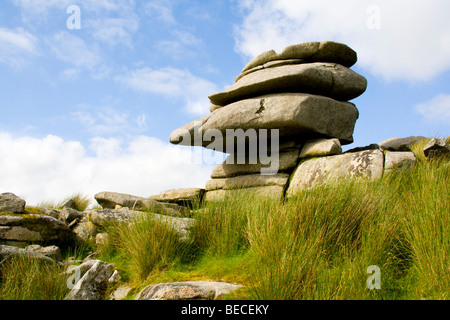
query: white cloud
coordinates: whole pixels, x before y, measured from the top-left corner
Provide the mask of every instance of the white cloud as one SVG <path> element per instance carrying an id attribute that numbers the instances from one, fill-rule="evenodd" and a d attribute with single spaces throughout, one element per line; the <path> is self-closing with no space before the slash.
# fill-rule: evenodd
<path id="1" fill-rule="evenodd" d="M 109 45 L 113 45 L 123 44 L 129 47 L 132 47 L 132 37 L 133 33 L 139 29 L 139 21 L 136 15 L 132 15 L 128 17 L 118 18 L 105 18 L 93 20 L 89 20 L 86 24 L 86 28 L 92 28 L 94 31 L 93 36 L 96 40 L 100 41 Z"/>
<path id="2" fill-rule="evenodd" d="M 168 98 L 180 99 L 184 101 L 186 111 L 198 115 L 203 115 L 209 112 L 209 102 L 208 95 L 217 91 L 217 87 L 214 83 L 191 74 L 189 71 L 177 69 L 170 67 L 163 68 L 155 70 L 146 67 L 134 71 L 122 76 L 117 76 L 115 79 L 135 90 L 145 92 L 162 95 Z"/>
<path id="3" fill-rule="evenodd" d="M 4 28 L 0 28 L 0 62 L 5 63 L 13 67 L 19 67 L 25 65 L 30 56 L 38 54 L 38 49 L 37 45 L 38 41 L 36 37 L 30 33 L 21 28 L 16 28 L 15 30 Z"/>
<path id="4" fill-rule="evenodd" d="M 250 59 L 263 51 L 274 49 L 279 51 L 288 45 L 309 41 L 333 40 L 345 43 L 358 52 L 360 66 L 387 79 L 428 80 L 441 73 L 450 69 L 450 22 L 448 15 L 450 4 L 447 0 L 432 0 L 428 1 L 412 0 L 398 0 L 394 1 L 382 0 L 345 0 L 341 1 L 329 0 L 316 1 L 312 0 L 295 1 L 285 0 L 241 0 L 240 5 L 244 15 L 243 23 L 235 28 L 236 50 Z M 374 6 L 379 9 L 379 29 L 368 28 L 368 24 L 377 12 L 369 9 Z"/>
<path id="5" fill-rule="evenodd" d="M 119 134 L 124 136 L 124 133 L 131 134 L 136 134 L 141 132 L 146 129 L 146 114 L 137 115 L 134 119 L 130 119 L 129 111 L 121 111 L 109 106 L 95 107 L 84 104 L 78 106 L 78 111 L 72 112 L 71 114 L 75 121 L 79 122 L 93 136 L 115 135 Z"/>
<path id="6" fill-rule="evenodd" d="M 46 201 L 59 201 L 74 193 L 80 192 L 91 197 L 98 192 L 107 191 L 127 193 L 139 196 L 149 196 L 168 189 L 190 187 L 203 187 L 209 178 L 212 167 L 187 161 L 181 163 L 180 159 L 191 159 L 191 149 L 170 145 L 152 137 L 137 137 L 125 144 L 116 139 L 93 138 L 89 147 L 94 152 L 95 156 L 88 156 L 85 147 L 78 141 L 65 141 L 59 137 L 50 135 L 41 139 L 29 137 L 17 138 L 8 133 L 0 133 L 0 192 L 12 192 L 22 197 L 31 205 Z"/>
<path id="7" fill-rule="evenodd" d="M 83 39 L 65 31 L 61 31 L 51 37 L 48 41 L 51 50 L 59 60 L 79 68 L 91 70 L 100 63 L 101 59 L 99 54 L 88 46 Z"/>
<path id="8" fill-rule="evenodd" d="M 450 124 L 450 95 L 441 94 L 426 102 L 422 103 L 415 106 L 415 110 L 423 116 L 425 120 L 431 123 L 439 123 Z"/>
<path id="9" fill-rule="evenodd" d="M 173 14 L 173 6 L 171 0 L 153 0 L 155 1 L 150 1 L 145 4 L 144 8 L 144 12 L 152 19 L 156 19 L 161 22 L 168 24 L 175 24 L 176 20 Z"/>

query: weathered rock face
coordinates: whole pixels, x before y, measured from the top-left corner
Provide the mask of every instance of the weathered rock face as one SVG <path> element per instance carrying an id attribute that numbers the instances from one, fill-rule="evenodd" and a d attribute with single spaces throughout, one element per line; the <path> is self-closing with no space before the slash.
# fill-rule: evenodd
<path id="1" fill-rule="evenodd" d="M 105 297 L 106 290 L 109 284 L 116 283 L 118 280 L 115 273 L 114 265 L 103 262 L 99 260 L 89 260 L 78 267 L 81 278 L 74 284 L 74 286 L 64 300 L 103 300 Z M 75 267 L 72 272 L 77 272 Z"/>
<path id="2" fill-rule="evenodd" d="M 425 155 L 428 160 L 432 160 L 436 158 L 449 157 L 450 157 L 450 145 L 445 142 L 444 140 L 440 139 L 433 138 L 424 148 L 423 150 Z"/>
<path id="3" fill-rule="evenodd" d="M 169 190 L 164 191 L 157 195 L 150 196 L 149 198 L 156 201 L 174 203 L 179 205 L 192 207 L 194 205 L 201 203 L 205 190 L 201 188 L 188 188 L 184 189 Z"/>
<path id="4" fill-rule="evenodd" d="M 243 286 L 220 282 L 198 281 L 187 281 L 189 282 L 166 283 L 151 285 L 145 288 L 136 296 L 135 300 L 214 300 L 224 295 L 232 292 Z"/>
<path id="5" fill-rule="evenodd" d="M 15 257 L 22 256 L 41 260 L 51 265 L 57 263 L 55 260 L 39 252 L 36 252 L 32 250 L 27 250 L 23 248 L 19 248 L 15 246 L 1 245 L 0 246 L 0 261 L 3 262 Z"/>
<path id="6" fill-rule="evenodd" d="M 24 213 L 26 202 L 12 193 L 3 193 L 1 194 L 0 195 L 0 212 L 20 213 Z"/>
<path id="7" fill-rule="evenodd" d="M 337 155 L 342 153 L 342 150 L 340 142 L 338 139 L 320 139 L 316 140 L 312 140 L 307 142 L 302 149 L 301 154 L 300 152 L 299 158 L 304 158 L 317 157 Z"/>
<path id="8" fill-rule="evenodd" d="M 206 191 L 204 202 L 224 201 L 233 198 L 239 195 L 242 196 L 262 198 L 272 199 L 279 200 L 283 199 L 285 187 L 283 186 L 265 186 L 261 187 L 253 187 L 238 189 L 222 189 L 210 191 Z"/>
<path id="9" fill-rule="evenodd" d="M 131 195 L 111 192 L 102 192 L 95 195 L 94 197 L 101 206 L 106 209 L 114 209 L 118 205 L 121 207 L 125 207 L 134 210 L 139 210 L 152 211 L 158 213 L 165 214 L 173 216 L 180 216 L 187 212 L 185 208 L 174 205 L 169 205 L 160 203 L 157 201 L 146 198 L 139 197 Z"/>
<path id="10" fill-rule="evenodd" d="M 271 51 L 263 52 L 251 61 L 244 67 L 243 72 L 245 72 L 249 70 L 266 64 L 272 61 L 283 61 L 293 59 L 301 59 L 301 61 L 316 62 L 332 62 L 340 64 L 350 68 L 352 66 L 357 62 L 357 53 L 346 45 L 340 43 L 329 41 L 323 41 L 321 42 L 310 42 L 293 45 L 286 48 L 279 54 L 272 50 Z"/>
<path id="11" fill-rule="evenodd" d="M 249 188 L 255 187 L 274 186 L 279 186 L 284 187 L 288 181 L 290 175 L 286 174 L 264 175 L 254 174 L 256 175 L 247 175 L 239 176 L 231 178 L 217 179 L 209 180 L 206 184 L 205 190 L 210 191 L 221 189 L 226 190 L 232 189 Z"/>
<path id="12" fill-rule="evenodd" d="M 246 156 L 245 160 L 240 164 L 234 155 L 230 155 L 225 162 L 215 167 L 212 172 L 211 178 L 215 179 L 235 177 L 235 176 L 253 174 L 260 174 L 263 168 L 267 169 L 269 166 L 269 164 L 263 164 L 259 158 L 257 159 L 255 164 L 250 163 L 250 159 Z M 292 171 L 297 164 L 298 163 L 299 149 L 289 149 L 284 151 L 280 151 L 278 161 L 278 172 Z"/>
<path id="13" fill-rule="evenodd" d="M 356 52 L 344 44 L 328 41 L 297 44 L 287 47 L 280 53 L 269 51 L 262 53 L 246 65 L 234 84 L 224 91 L 209 96 L 211 113 L 172 132 L 170 139 L 170 143 L 191 146 L 200 146 L 230 154 L 226 161 L 215 168 L 211 175 L 212 180 L 207 183 L 204 202 L 220 200 L 235 196 L 241 191 L 263 197 L 282 199 L 287 186 L 287 177 L 293 172 L 302 158 L 328 156 L 342 153 L 341 145 L 353 143 L 353 132 L 359 113 L 355 105 L 347 101 L 356 98 L 366 90 L 367 82 L 365 78 L 349 69 L 357 60 Z M 249 175 L 261 175 L 256 178 Z M 271 179 L 266 175 L 274 175 Z"/>
<path id="14" fill-rule="evenodd" d="M 286 194 L 288 197 L 294 195 L 301 190 L 306 188 L 310 188 L 320 183 L 325 183 L 330 181 L 334 181 L 338 179 L 362 177 L 373 179 L 378 179 L 382 177 L 384 164 L 384 157 L 382 152 L 378 150 L 369 150 L 360 152 L 320 158 L 311 159 L 301 163 L 294 172 L 291 178 Z"/>
<path id="15" fill-rule="evenodd" d="M 383 141 L 378 144 L 381 148 L 382 149 L 388 151 L 411 151 L 411 147 L 416 143 L 427 138 L 422 136 L 410 136 L 412 137 L 400 138 L 396 138 L 398 137 L 388 139 Z"/>
<path id="16" fill-rule="evenodd" d="M 27 243 L 55 244 L 64 246 L 72 244 L 74 240 L 73 234 L 66 224 L 59 220 L 50 216 L 35 214 L 27 214 L 25 215 L 4 215 L 0 216 L 0 240 L 7 241 Z"/>
<path id="17" fill-rule="evenodd" d="M 218 130 L 227 138 L 225 134 L 227 129 L 257 130 L 262 129 L 279 129 L 279 137 L 294 136 L 316 137 L 323 136 L 334 137 L 340 139 L 344 145 L 353 142 L 354 127 L 359 115 L 358 111 L 352 103 L 341 102 L 328 98 L 314 95 L 297 93 L 283 93 L 274 95 L 267 95 L 256 98 L 244 100 L 231 104 L 214 112 L 200 129 L 205 132 L 209 130 Z M 210 143 L 205 143 L 206 147 Z"/>
<path id="18" fill-rule="evenodd" d="M 193 226 L 194 220 L 190 218 L 181 218 L 150 213 L 145 213 L 131 210 L 124 208 L 123 209 L 115 210 L 111 209 L 95 210 L 88 211 L 87 214 L 91 217 L 92 223 L 99 227 L 107 225 L 109 223 L 113 223 L 130 222 L 137 217 L 144 215 L 151 218 L 171 226 L 176 230 L 182 239 L 187 236 L 189 229 Z"/>
<path id="19" fill-rule="evenodd" d="M 412 166 L 412 165 L 416 164 L 417 160 L 413 152 L 387 152 L 385 156 L 385 173 L 391 172 L 397 168 L 404 167 Z"/>
<path id="20" fill-rule="evenodd" d="M 294 92 L 307 93 L 325 96 L 342 101 L 347 101 L 355 98 L 364 93 L 367 87 L 367 83 L 366 79 L 353 71 L 339 64 L 327 63 L 309 63 L 307 64 L 293 65 L 283 66 L 256 71 L 243 77 L 229 88 L 222 92 L 210 95 L 209 97 L 212 104 L 224 106 L 237 101 L 269 94 L 287 92 Z"/>

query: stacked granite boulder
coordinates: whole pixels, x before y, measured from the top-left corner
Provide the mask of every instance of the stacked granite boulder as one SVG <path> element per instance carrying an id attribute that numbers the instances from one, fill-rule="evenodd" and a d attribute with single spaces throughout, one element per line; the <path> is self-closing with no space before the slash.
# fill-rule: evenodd
<path id="1" fill-rule="evenodd" d="M 279 54 L 274 51 L 264 52 L 247 64 L 232 86 L 222 92 L 210 95 L 211 113 L 176 130 L 170 136 L 170 143 L 191 146 L 201 146 L 230 154 L 225 162 L 215 168 L 206 187 L 205 200 L 222 199 L 228 194 L 232 194 L 237 189 L 249 189 L 257 193 L 278 198 L 283 197 L 292 174 L 302 158 L 333 155 L 342 153 L 341 145 L 352 143 L 354 127 L 359 115 L 358 109 L 349 101 L 359 96 L 366 90 L 367 82 L 365 78 L 350 69 L 357 61 L 357 53 L 344 44 L 329 41 L 303 43 L 287 47 Z M 257 150 L 251 148 L 251 135 L 244 136 L 242 149 L 236 142 L 235 136 L 228 133 L 240 131 L 247 132 L 252 129 L 256 132 Z M 269 154 L 279 159 L 274 172 L 263 171 L 270 166 L 262 159 L 259 151 L 260 147 L 267 147 Z M 278 144 L 271 144 L 274 140 L 273 129 L 278 130 L 276 136 Z M 252 151 L 258 157 L 250 157 Z"/>

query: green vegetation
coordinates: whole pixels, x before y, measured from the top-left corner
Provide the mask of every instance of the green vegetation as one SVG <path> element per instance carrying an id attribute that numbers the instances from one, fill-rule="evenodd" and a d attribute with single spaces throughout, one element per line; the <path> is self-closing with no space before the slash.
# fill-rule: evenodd
<path id="1" fill-rule="evenodd" d="M 63 275 L 64 269 L 55 263 L 50 263 L 37 259 L 32 258 L 28 256 L 18 256 L 1 262 L 0 267 L 0 300 L 62 300 L 68 292 L 66 281 L 66 277 Z"/>
<path id="2" fill-rule="evenodd" d="M 82 194 L 83 193 L 76 193 L 72 195 L 68 197 L 67 197 L 61 201 L 54 203 L 56 202 L 43 202 L 38 204 L 37 207 L 45 208 L 62 209 L 63 205 L 68 201 L 73 200 L 75 204 L 74 210 L 75 209 L 79 211 L 84 211 L 89 208 L 89 207 L 92 203 L 91 199 L 87 196 Z"/>
<path id="3" fill-rule="evenodd" d="M 150 283 L 198 280 L 224 281 L 243 284 L 245 286 L 224 298 L 227 299 L 450 299 L 450 243 L 449 184 L 450 166 L 444 161 L 428 162 L 419 157 L 418 165 L 393 171 L 377 181 L 359 180 L 345 180 L 304 191 L 284 201 L 254 198 L 246 194 L 238 195 L 223 202 L 210 203 L 192 213 L 197 222 L 191 230 L 189 239 L 181 240 L 172 228 L 144 215 L 130 223 L 112 224 L 104 228 L 110 237 L 98 249 L 100 260 L 115 263 L 122 276 L 122 281 L 134 286 L 133 295 Z M 381 290 L 368 290 L 366 283 L 368 278 L 367 267 L 377 265 L 381 271 Z M 0 294 L 10 291 L 13 286 L 4 270 Z M 11 293 L 10 297 L 34 297 L 32 292 L 25 295 Z M 60 291 L 56 290 L 51 297 L 60 298 Z"/>

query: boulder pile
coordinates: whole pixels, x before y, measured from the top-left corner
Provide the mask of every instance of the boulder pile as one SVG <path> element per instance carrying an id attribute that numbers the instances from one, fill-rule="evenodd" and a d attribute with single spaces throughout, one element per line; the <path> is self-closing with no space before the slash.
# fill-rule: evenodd
<path id="1" fill-rule="evenodd" d="M 337 155 L 342 153 L 341 145 L 353 143 L 353 132 L 359 113 L 355 105 L 349 101 L 361 95 L 366 90 L 367 82 L 365 78 L 350 69 L 357 61 L 357 53 L 346 45 L 329 41 L 296 44 L 288 47 L 278 54 L 274 51 L 264 52 L 248 63 L 237 78 L 235 84 L 224 91 L 209 96 L 211 113 L 176 130 L 170 136 L 170 143 L 192 146 L 201 146 L 230 154 L 224 163 L 217 166 L 210 175 L 212 179 L 206 183 L 205 201 L 220 200 L 242 188 L 248 189 L 264 196 L 283 198 L 289 182 L 301 159 Z M 383 163 L 383 153 L 379 150 L 362 155 L 368 159 L 376 158 Z M 344 160 L 353 163 L 348 169 L 354 171 L 359 160 L 358 155 Z"/>

